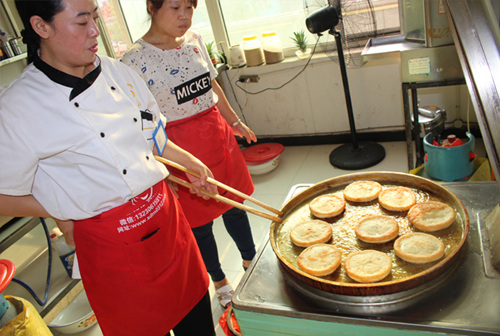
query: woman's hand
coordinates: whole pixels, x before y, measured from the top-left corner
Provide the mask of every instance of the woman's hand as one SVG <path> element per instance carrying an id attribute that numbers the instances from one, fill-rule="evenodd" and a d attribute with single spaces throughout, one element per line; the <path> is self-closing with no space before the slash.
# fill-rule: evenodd
<path id="1" fill-rule="evenodd" d="M 200 187 L 205 190 L 218 195 L 217 187 L 214 185 L 207 182 L 207 177 L 213 178 L 213 175 L 209 168 L 194 156 L 178 146 L 169 140 L 166 145 L 165 149 L 162 156 L 166 158 L 200 174 L 200 178 L 188 173 L 186 175 L 190 182 L 195 185 Z M 193 188 L 189 191 L 194 194 L 205 199 L 209 199 L 210 197 L 203 194 L 199 189 Z M 156 149 L 154 149 L 154 154 L 157 155 Z"/>
<path id="2" fill-rule="evenodd" d="M 75 246 L 74 237 L 73 232 L 74 234 L 74 224 L 73 220 L 61 220 L 53 218 L 59 228 L 63 234 L 68 245 Z"/>
<path id="3" fill-rule="evenodd" d="M 232 127 L 234 133 L 238 136 L 244 138 L 246 138 L 248 144 L 250 144 L 252 141 L 256 143 L 257 139 L 253 131 L 246 125 L 242 122 L 240 121 L 237 125 Z"/>
<path id="4" fill-rule="evenodd" d="M 230 105 L 222 89 L 215 78 L 212 82 L 212 88 L 214 92 L 218 97 L 217 106 L 222 116 L 231 127 L 232 125 L 233 132 L 238 136 L 246 139 L 249 145 L 252 141 L 256 143 L 257 139 L 253 131 L 241 121 L 239 120 L 237 115 Z"/>
<path id="5" fill-rule="evenodd" d="M 218 195 L 218 191 L 216 186 L 206 181 L 208 177 L 213 178 L 213 174 L 212 173 L 207 166 L 205 166 L 200 160 L 196 159 L 190 161 L 190 163 L 185 167 L 199 173 L 201 177 L 197 177 L 188 173 L 186 175 L 190 182 L 195 185 L 198 186 L 207 191 Z M 207 201 L 210 197 L 202 193 L 199 189 L 195 188 L 191 188 L 190 191 L 191 193 L 203 198 Z"/>

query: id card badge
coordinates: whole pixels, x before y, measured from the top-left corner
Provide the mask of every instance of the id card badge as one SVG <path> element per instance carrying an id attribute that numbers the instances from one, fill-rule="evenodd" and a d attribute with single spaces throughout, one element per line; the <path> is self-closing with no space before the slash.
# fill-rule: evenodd
<path id="1" fill-rule="evenodd" d="M 155 145 L 159 155 L 161 156 L 162 155 L 168 139 L 162 120 L 160 120 L 157 127 L 156 128 L 153 133 L 153 137 Z"/>

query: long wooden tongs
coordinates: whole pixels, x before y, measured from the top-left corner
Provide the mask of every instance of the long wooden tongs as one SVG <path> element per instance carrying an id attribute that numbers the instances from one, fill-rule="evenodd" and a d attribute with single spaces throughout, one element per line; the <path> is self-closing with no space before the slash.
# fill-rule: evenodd
<path id="1" fill-rule="evenodd" d="M 241 203 L 232 200 L 225 197 L 208 191 L 170 174 L 167 179 L 189 188 L 196 188 L 202 193 L 216 200 L 223 202 L 232 206 L 259 216 L 268 219 L 281 223 L 282 221 L 283 212 L 272 207 L 241 192 L 216 180 L 212 178 L 207 178 L 207 182 L 213 184 L 238 196 L 274 213 L 279 216 L 271 215 L 256 209 L 247 206 Z M 159 156 L 155 156 L 156 160 L 170 166 L 197 177 L 201 177 L 199 173 L 174 162 Z"/>

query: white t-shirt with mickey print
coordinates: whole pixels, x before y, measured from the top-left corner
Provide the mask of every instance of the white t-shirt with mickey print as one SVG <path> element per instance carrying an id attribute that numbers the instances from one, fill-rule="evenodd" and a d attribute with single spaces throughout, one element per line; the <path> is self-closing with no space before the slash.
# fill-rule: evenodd
<path id="1" fill-rule="evenodd" d="M 216 78 L 217 72 L 213 66 L 201 36 L 189 30 L 185 35 L 184 43 L 175 49 L 163 50 L 141 39 L 134 43 L 132 47 L 126 52 L 121 61 L 135 69 L 144 80 L 156 99 L 162 113 L 171 121 L 183 119 L 204 111 L 212 107 L 217 103 L 218 97 L 212 90 L 211 81 Z"/>

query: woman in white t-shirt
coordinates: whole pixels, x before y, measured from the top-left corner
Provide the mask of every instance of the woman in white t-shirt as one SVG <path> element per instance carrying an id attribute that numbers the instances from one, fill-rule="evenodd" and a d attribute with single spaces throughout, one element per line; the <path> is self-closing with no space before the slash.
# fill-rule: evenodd
<path id="1" fill-rule="evenodd" d="M 0 215 L 54 217 L 69 244 L 75 245 L 84 287 L 104 336 L 167 335 L 172 328 L 176 335 L 215 335 L 208 292 L 209 279 L 191 229 L 173 193 L 164 182 L 169 173 L 164 166 L 155 160 L 154 155 L 160 155 L 199 172 L 203 178 L 187 177 L 194 183 L 216 193 L 216 188 L 206 184 L 206 176 L 213 176 L 208 168 L 192 155 L 176 146 L 172 141 L 160 136 L 166 121 L 143 80 L 127 66 L 113 59 L 96 56 L 99 32 L 97 28 L 98 8 L 94 0 L 16 0 L 16 6 L 24 25 L 23 40 L 28 46 L 28 65 L 21 75 L 0 90 Z"/>
<path id="2" fill-rule="evenodd" d="M 230 105 L 216 79 L 217 73 L 213 66 L 201 36 L 189 30 L 194 9 L 197 5 L 197 0 L 147 0 L 147 10 L 151 17 L 151 25 L 147 33 L 133 45 L 122 58 L 122 62 L 130 66 L 140 74 L 155 97 L 164 116 L 168 118 L 167 135 L 178 145 L 197 157 L 210 168 L 217 180 L 247 194 L 251 194 L 255 190 L 243 156 L 234 135 L 246 138 L 248 144 L 256 140 L 255 134 L 240 120 Z M 213 281 L 220 302 L 225 308 L 231 301 L 231 297 L 234 292 L 221 267 L 218 256 L 217 247 L 212 230 L 213 220 L 222 215 L 226 229 L 237 245 L 243 260 L 243 268 L 248 267 L 255 254 L 255 249 L 250 226 L 246 212 L 213 200 L 206 201 L 195 198 L 186 190 L 179 188 L 178 193 L 180 202 L 194 233 L 208 271 Z M 242 203 L 243 199 L 232 194 L 223 195 Z"/>

